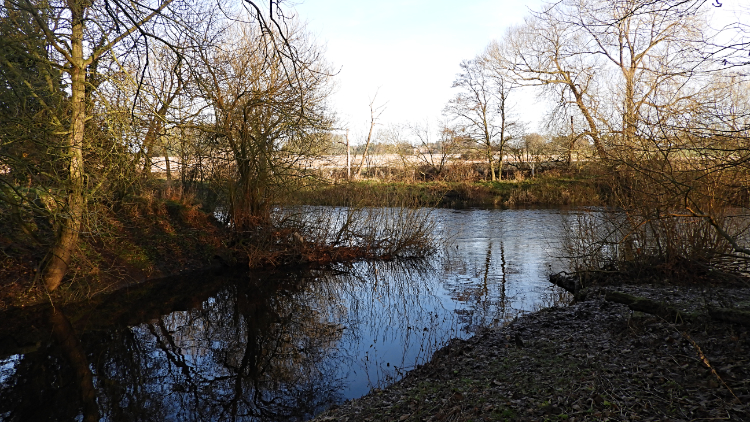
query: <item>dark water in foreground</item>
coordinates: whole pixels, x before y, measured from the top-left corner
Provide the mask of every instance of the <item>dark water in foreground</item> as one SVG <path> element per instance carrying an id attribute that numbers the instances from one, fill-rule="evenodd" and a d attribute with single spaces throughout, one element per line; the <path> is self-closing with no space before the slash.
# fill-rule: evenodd
<path id="1" fill-rule="evenodd" d="M 566 212 L 554 210 L 435 210 L 439 233 L 449 240 L 447 248 L 425 261 L 362 263 L 280 273 L 243 273 L 190 280 L 174 299 L 130 292 L 98 309 L 65 318 L 49 318 L 49 326 L 37 330 L 52 334 L 30 353 L 0 357 L 0 420 L 85 420 L 148 420 L 189 421 L 219 420 L 278 421 L 308 419 L 331 405 L 366 394 L 371 388 L 386 386 L 426 360 L 452 337 L 470 337 L 479 327 L 499 325 L 521 313 L 553 305 L 565 295 L 546 282 L 548 273 L 562 269 L 557 258 Z"/>

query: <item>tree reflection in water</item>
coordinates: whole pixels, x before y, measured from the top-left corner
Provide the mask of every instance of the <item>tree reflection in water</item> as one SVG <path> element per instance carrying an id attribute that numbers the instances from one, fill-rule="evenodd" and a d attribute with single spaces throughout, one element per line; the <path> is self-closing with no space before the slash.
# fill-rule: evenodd
<path id="1" fill-rule="evenodd" d="M 446 298 L 443 293 L 435 261 L 420 261 L 361 262 L 341 270 L 334 280 L 326 285 L 341 289 L 334 296 L 339 299 L 335 302 L 343 304 L 338 310 L 346 313 L 335 316 L 346 328 L 339 347 L 347 352 L 353 359 L 350 365 L 343 365 L 338 368 L 342 377 L 350 379 L 345 392 L 347 397 L 358 397 L 365 394 L 373 387 L 381 387 L 401 378 L 405 372 L 429 359 L 434 351 L 459 332 L 456 319 L 446 308 Z"/>
<path id="2" fill-rule="evenodd" d="M 453 337 L 469 337 L 480 327 L 498 325 L 521 312 L 564 300 L 546 281 L 549 260 L 544 245 L 553 231 L 538 229 L 545 223 L 552 228 L 554 213 L 534 211 L 465 211 L 437 210 L 444 231 L 460 233 L 445 251 L 426 261 L 363 262 L 265 275 L 247 274 L 216 282 L 216 287 L 198 288 L 196 294 L 155 293 L 151 290 L 131 297 L 145 298 L 143 303 L 109 304 L 95 315 L 82 318 L 71 312 L 69 326 L 81 341 L 66 346 L 52 318 L 47 332 L 53 333 L 36 352 L 0 359 L 0 421 L 73 420 L 84 416 L 84 401 L 91 384 L 96 396 L 95 405 L 103 420 L 186 420 L 291 421 L 307 419 L 331 405 L 366 393 L 373 387 L 381 387 L 400 378 L 407 371 L 430 358 L 435 351 Z M 122 310 L 111 318 L 106 312 L 119 306 Z M 206 278 L 201 286 L 214 283 Z"/>
<path id="3" fill-rule="evenodd" d="M 155 321 L 127 329 L 127 342 L 106 341 L 114 347 L 97 351 L 102 358 L 99 371 L 116 384 L 100 384 L 106 392 L 101 396 L 107 403 L 107 413 L 119 419 L 202 420 L 302 420 L 340 400 L 341 380 L 329 376 L 337 352 L 334 346 L 341 336 L 341 328 L 321 311 L 320 301 L 329 300 L 314 294 L 314 289 L 304 289 L 300 280 L 287 277 L 284 281 L 264 279 L 246 280 L 231 284 L 194 310 L 168 314 Z M 132 381 L 120 382 L 130 377 Z M 138 418 L 128 417 L 137 414 Z"/>
<path id="4" fill-rule="evenodd" d="M 461 336 L 466 337 L 485 327 L 494 327 L 504 324 L 522 313 L 546 307 L 567 303 L 569 299 L 561 290 L 548 284 L 548 275 L 564 269 L 564 262 L 558 258 L 564 230 L 563 222 L 567 217 L 567 211 L 524 209 L 518 210 L 445 210 L 450 216 L 441 215 L 447 229 L 455 233 L 455 249 L 442 259 L 443 285 L 451 297 L 462 331 Z"/>
<path id="5" fill-rule="evenodd" d="M 49 331 L 58 341 L 50 341 L 48 347 L 21 356 L 17 355 L 0 362 L 2 373 L 0 387 L 0 421 L 75 420 L 80 414 L 86 420 L 98 420 L 99 412 L 96 405 L 93 387 L 93 376 L 86 361 L 86 356 L 66 317 L 58 311 L 53 310 L 48 314 Z"/>
<path id="6" fill-rule="evenodd" d="M 192 310 L 171 312 L 147 323 L 84 332 L 79 343 L 91 371 L 99 408 L 105 420 L 303 420 L 348 397 L 364 394 L 373 385 L 395 379 L 416 362 L 426 360 L 450 333 L 438 320 L 434 307 L 440 302 L 415 279 L 425 278 L 431 267 L 417 261 L 395 262 L 363 263 L 283 274 L 283 278 L 247 278 L 230 283 Z M 74 360 L 57 341 L 50 341 L 37 352 L 15 357 L 16 363 L 0 388 L 0 415 L 7 420 L 41 420 L 74 419 L 83 412 L 81 383 L 75 384 Z M 348 385 L 359 370 L 371 375 L 370 382 Z"/>

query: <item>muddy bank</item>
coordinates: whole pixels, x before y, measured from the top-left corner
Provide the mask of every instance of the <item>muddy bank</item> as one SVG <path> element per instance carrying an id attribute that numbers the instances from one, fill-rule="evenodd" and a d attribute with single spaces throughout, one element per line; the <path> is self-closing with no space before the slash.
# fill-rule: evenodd
<path id="1" fill-rule="evenodd" d="M 434 354 L 431 361 L 408 374 L 403 380 L 388 388 L 376 391 L 319 415 L 315 421 L 369 421 L 392 420 L 402 421 L 591 420 L 684 420 L 715 419 L 750 420 L 750 338 L 747 326 L 717 321 L 708 316 L 708 307 L 750 309 L 750 288 L 709 288 L 643 285 L 618 288 L 631 294 L 656 300 L 668 300 L 692 315 L 690 321 L 670 321 L 645 313 L 632 311 L 625 305 L 605 300 L 606 289 L 590 290 L 585 301 L 566 307 L 557 307 L 522 316 L 505 327 L 486 331 L 466 341 L 456 340 Z"/>

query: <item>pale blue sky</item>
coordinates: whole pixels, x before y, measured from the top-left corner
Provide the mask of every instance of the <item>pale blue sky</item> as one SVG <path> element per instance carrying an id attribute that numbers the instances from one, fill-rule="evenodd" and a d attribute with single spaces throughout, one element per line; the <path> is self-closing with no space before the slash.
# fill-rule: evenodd
<path id="1" fill-rule="evenodd" d="M 338 89 L 333 101 L 341 120 L 341 124 L 361 133 L 369 118 L 368 100 L 378 91 L 377 104 L 387 103 L 386 110 L 382 116 L 383 123 L 396 122 L 416 122 L 438 117 L 446 103 L 453 94 L 451 86 L 461 61 L 478 55 L 492 39 L 501 37 L 508 26 L 521 23 L 529 8 L 539 8 L 542 0 L 519 1 L 515 0 L 467 0 L 462 3 L 444 0 L 382 0 L 376 1 L 304 0 L 294 6 L 300 19 L 307 22 L 309 31 L 327 48 L 326 58 L 339 70 Z M 518 109 L 529 109 L 528 104 L 533 102 L 533 96 L 526 95 L 526 105 L 520 103 Z M 518 116 L 527 121 L 537 120 L 540 116 Z"/>
<path id="2" fill-rule="evenodd" d="M 332 102 L 340 118 L 340 125 L 349 128 L 357 135 L 354 140 L 362 140 L 369 120 L 369 100 L 378 92 L 377 105 L 387 104 L 381 124 L 417 122 L 438 118 L 446 103 L 455 93 L 451 86 L 462 60 L 470 59 L 482 52 L 490 41 L 501 37 L 509 26 L 521 24 L 531 9 L 538 10 L 543 6 L 543 0 L 466 0 L 462 3 L 445 0 L 288 0 L 286 7 L 295 9 L 301 21 L 306 22 L 308 29 L 327 50 L 326 57 L 339 71 L 337 78 L 338 88 Z M 539 125 L 548 107 L 538 100 L 532 90 L 517 90 L 512 99 L 516 119 L 529 123 L 527 131 L 542 131 Z M 745 0 L 725 0 L 721 8 L 706 6 L 712 26 L 720 27 L 729 22 L 746 22 L 748 7 Z"/>

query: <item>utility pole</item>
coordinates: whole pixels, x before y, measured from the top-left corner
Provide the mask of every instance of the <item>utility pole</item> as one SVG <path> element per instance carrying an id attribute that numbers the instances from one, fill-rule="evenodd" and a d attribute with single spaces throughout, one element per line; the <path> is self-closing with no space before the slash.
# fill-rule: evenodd
<path id="1" fill-rule="evenodd" d="M 351 180 L 351 165 L 350 148 L 349 133 L 349 129 L 347 129 L 346 134 L 346 156 L 347 176 L 347 180 Z"/>

